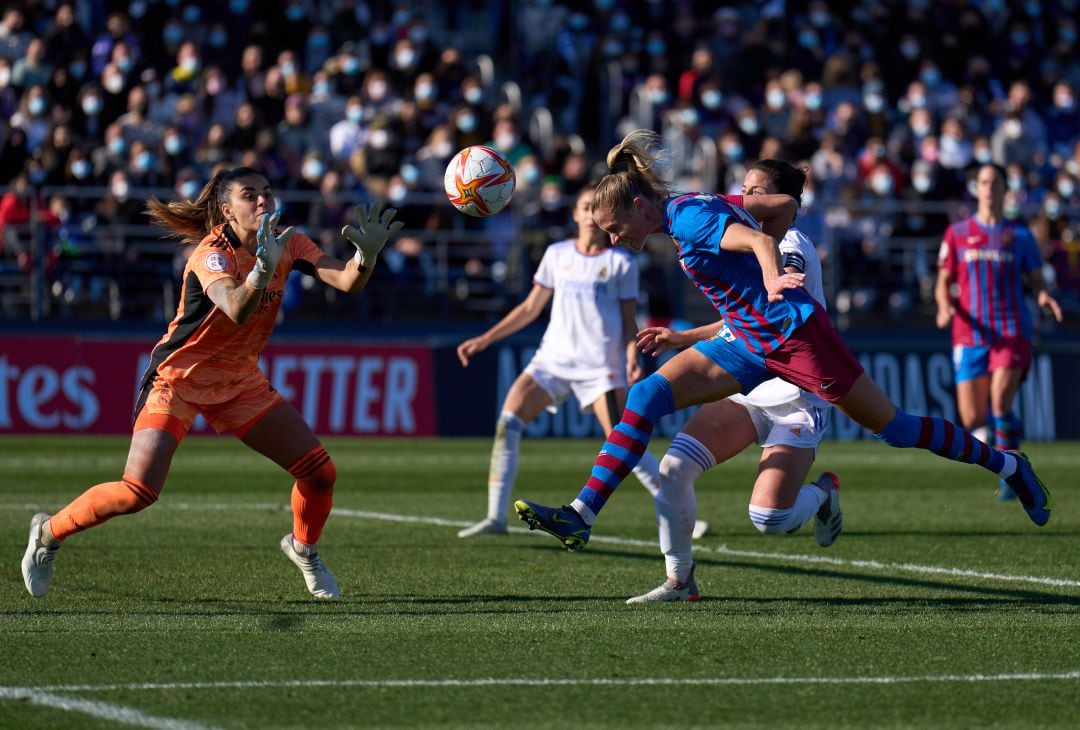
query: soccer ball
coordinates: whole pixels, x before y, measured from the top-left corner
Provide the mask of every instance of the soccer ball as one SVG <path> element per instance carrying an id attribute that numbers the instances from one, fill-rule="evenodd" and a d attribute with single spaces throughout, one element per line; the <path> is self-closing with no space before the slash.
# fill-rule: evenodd
<path id="1" fill-rule="evenodd" d="M 515 190 L 516 174 L 511 164 L 501 153 L 487 146 L 475 145 L 463 149 L 455 154 L 448 165 L 444 177 L 444 189 L 451 204 L 460 211 L 473 217 L 485 217 L 497 213 L 507 205 Z"/>

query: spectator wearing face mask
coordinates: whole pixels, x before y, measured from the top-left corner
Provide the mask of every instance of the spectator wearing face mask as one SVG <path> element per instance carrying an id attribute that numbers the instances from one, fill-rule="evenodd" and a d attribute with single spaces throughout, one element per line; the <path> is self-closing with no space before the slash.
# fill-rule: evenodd
<path id="1" fill-rule="evenodd" d="M 363 145 L 367 138 L 368 128 L 366 121 L 367 112 L 362 97 L 358 95 L 349 98 L 346 102 L 343 118 L 332 126 L 329 131 L 329 146 L 331 155 L 334 160 L 340 162 L 346 162 Z"/>
<path id="2" fill-rule="evenodd" d="M 993 161 L 997 164 L 1005 166 L 1015 164 L 1025 164 L 1030 163 L 1036 154 L 1045 151 L 1038 143 L 1037 139 L 1027 134 L 1028 131 L 1024 124 L 1022 114 L 1015 110 L 1006 114 L 990 137 L 990 143 Z"/>
<path id="3" fill-rule="evenodd" d="M 51 128 L 51 122 L 49 118 L 49 110 L 50 102 L 42 86 L 33 86 L 24 93 L 21 100 L 17 111 L 12 116 L 9 121 L 10 126 L 20 128 L 26 136 L 27 147 L 32 150 L 39 148 L 45 141 Z"/>
<path id="4" fill-rule="evenodd" d="M 1052 97 L 1052 105 L 1046 114 L 1047 142 L 1051 152 L 1065 156 L 1070 154 L 1072 145 L 1080 136 L 1080 106 L 1077 102 L 1075 88 L 1066 80 L 1060 80 L 1053 86 Z"/>

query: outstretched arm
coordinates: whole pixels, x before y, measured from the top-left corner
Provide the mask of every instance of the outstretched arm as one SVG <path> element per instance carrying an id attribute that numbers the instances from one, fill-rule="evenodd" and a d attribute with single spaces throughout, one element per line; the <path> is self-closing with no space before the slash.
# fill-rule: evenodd
<path id="1" fill-rule="evenodd" d="M 315 275 L 319 280 L 343 292 L 356 293 L 362 290 L 370 278 L 378 255 L 389 239 L 403 227 L 403 222 L 393 220 L 397 211 L 393 208 L 382 209 L 382 203 L 377 202 L 370 205 L 358 205 L 356 225 L 345 225 L 341 232 L 356 248 L 356 254 L 346 262 L 331 256 L 323 256 L 315 263 Z"/>
<path id="2" fill-rule="evenodd" d="M 498 322 L 480 336 L 466 340 L 458 346 L 457 353 L 463 367 L 468 367 L 470 358 L 488 347 L 495 342 L 517 332 L 537 319 L 552 297 L 552 291 L 535 283 L 528 296 Z"/>
<path id="3" fill-rule="evenodd" d="M 637 334 L 637 344 L 643 353 L 655 356 L 666 350 L 682 349 L 713 337 L 724 325 L 723 319 L 712 323 L 688 330 L 681 331 L 659 326 L 642 328 Z"/>

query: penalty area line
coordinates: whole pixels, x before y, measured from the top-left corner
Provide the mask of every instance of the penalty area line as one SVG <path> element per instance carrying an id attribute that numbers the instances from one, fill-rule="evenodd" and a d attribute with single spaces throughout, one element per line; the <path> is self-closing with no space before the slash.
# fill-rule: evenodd
<path id="1" fill-rule="evenodd" d="M 653 686 L 838 685 L 936 683 L 976 683 L 1030 681 L 1080 681 L 1080 670 L 1059 673 L 1012 673 L 1002 674 L 818 677 L 721 677 L 707 678 L 670 677 L 648 678 L 485 678 L 463 679 L 276 680 L 172 682 L 168 683 L 88 684 L 53 685 L 24 691 L 45 692 L 160 691 L 167 690 L 297 688 L 413 688 L 593 686 L 601 687 Z"/>
<path id="2" fill-rule="evenodd" d="M 114 704 L 59 696 L 53 692 L 62 690 L 48 690 L 41 688 L 29 688 L 0 686 L 0 701 L 6 700 L 28 702 L 35 705 L 57 710 L 79 713 L 112 723 L 149 728 L 156 730 L 214 730 L 209 726 L 182 720 L 145 714 L 132 708 Z"/>

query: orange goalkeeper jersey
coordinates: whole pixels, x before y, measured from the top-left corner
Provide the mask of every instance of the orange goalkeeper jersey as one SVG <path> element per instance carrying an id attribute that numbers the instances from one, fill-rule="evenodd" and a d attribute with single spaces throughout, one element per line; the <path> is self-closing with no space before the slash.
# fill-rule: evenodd
<path id="1" fill-rule="evenodd" d="M 184 400 L 194 404 L 211 404 L 224 402 L 234 395 L 236 386 L 258 372 L 258 357 L 267 343 L 276 321 L 288 275 L 294 268 L 310 275 L 323 253 L 311 239 L 299 233 L 292 236 L 282 253 L 276 269 L 255 311 L 244 324 L 239 325 L 214 305 L 206 293 L 208 286 L 227 277 L 240 284 L 254 267 L 256 257 L 245 250 L 227 223 L 214 228 L 193 251 L 185 266 L 178 311 L 163 337 L 155 347 L 140 386 L 145 389 L 158 378 L 163 379 Z"/>

